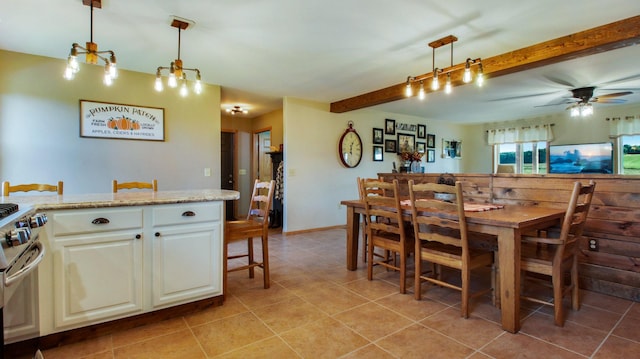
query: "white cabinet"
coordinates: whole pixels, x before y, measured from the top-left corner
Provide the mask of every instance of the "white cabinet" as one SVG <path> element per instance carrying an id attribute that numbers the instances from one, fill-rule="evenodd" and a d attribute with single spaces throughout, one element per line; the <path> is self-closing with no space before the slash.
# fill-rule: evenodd
<path id="1" fill-rule="evenodd" d="M 142 250 L 143 212 L 142 208 L 127 209 L 117 208 L 116 209 L 84 210 L 54 213 L 50 217 L 50 224 L 53 230 L 54 237 L 50 244 L 52 248 L 53 258 L 54 322 L 55 328 L 63 328 L 77 324 L 96 321 L 121 315 L 141 313 L 143 309 L 142 294 L 142 275 L 143 265 Z"/>
<path id="2" fill-rule="evenodd" d="M 222 276 L 221 269 L 222 238 L 221 229 L 222 207 L 220 203 L 196 203 L 188 205 L 158 206 L 152 209 L 153 234 L 152 241 L 153 264 L 152 275 L 152 304 L 154 308 L 198 298 L 204 298 L 222 294 Z"/>
<path id="3" fill-rule="evenodd" d="M 10 343 L 35 337 L 39 334 L 37 299 L 38 294 L 37 283 L 37 273 L 35 271 L 23 278 L 20 283 L 5 288 L 5 299 L 11 297 L 4 305 L 4 326 L 5 342 Z"/>
<path id="4" fill-rule="evenodd" d="M 40 316 L 40 336 L 126 317 L 222 294 L 222 239 L 223 201 L 158 205 L 48 211 L 49 223 L 41 240 L 50 254 L 39 266 Z"/>

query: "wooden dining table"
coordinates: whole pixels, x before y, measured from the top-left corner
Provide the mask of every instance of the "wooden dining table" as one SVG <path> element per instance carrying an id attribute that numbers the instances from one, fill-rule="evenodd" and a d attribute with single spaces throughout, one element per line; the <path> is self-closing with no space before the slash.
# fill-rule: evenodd
<path id="1" fill-rule="evenodd" d="M 520 306 L 520 268 L 521 234 L 559 224 L 565 213 L 564 209 L 534 206 L 506 205 L 502 208 L 493 210 L 477 212 L 465 212 L 469 231 L 488 234 L 497 236 L 500 292 L 500 301 L 502 328 L 512 333 L 517 333 L 520 328 L 520 320 L 519 316 Z M 363 200 L 344 200 L 340 202 L 347 207 L 347 232 L 346 245 L 348 270 L 356 270 L 357 266 L 359 230 L 361 217 L 365 210 Z M 410 221 L 411 215 L 411 210 L 409 206 L 404 206 L 403 216 Z"/>

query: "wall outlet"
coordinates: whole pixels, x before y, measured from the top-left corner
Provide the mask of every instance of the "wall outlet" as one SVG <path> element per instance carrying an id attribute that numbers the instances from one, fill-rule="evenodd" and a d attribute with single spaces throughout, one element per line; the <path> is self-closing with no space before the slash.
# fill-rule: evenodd
<path id="1" fill-rule="evenodd" d="M 589 238 L 588 244 L 589 248 L 589 251 L 599 251 L 599 244 L 597 239 L 592 239 L 594 238 L 590 239 Z"/>
<path id="2" fill-rule="evenodd" d="M 211 176 L 211 168 L 204 168 L 204 176 L 207 177 Z"/>

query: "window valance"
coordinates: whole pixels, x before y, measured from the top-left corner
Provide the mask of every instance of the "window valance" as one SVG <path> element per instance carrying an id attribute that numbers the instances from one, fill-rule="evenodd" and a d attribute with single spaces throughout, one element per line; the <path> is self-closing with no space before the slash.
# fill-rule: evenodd
<path id="1" fill-rule="evenodd" d="M 640 115 L 636 116 L 627 116 L 623 117 L 606 118 L 607 121 L 609 121 L 610 131 L 610 138 L 614 138 L 625 135 L 640 135 Z"/>
<path id="2" fill-rule="evenodd" d="M 552 130 L 553 124 L 545 124 L 543 125 L 538 125 L 488 130 L 487 140 L 489 145 L 496 145 L 508 143 L 518 143 L 531 142 L 552 141 L 554 138 Z"/>

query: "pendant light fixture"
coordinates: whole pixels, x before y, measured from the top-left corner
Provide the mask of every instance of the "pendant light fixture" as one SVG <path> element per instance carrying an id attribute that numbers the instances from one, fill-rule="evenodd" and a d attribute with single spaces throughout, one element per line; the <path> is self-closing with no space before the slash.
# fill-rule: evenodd
<path id="1" fill-rule="evenodd" d="M 234 115 L 237 113 L 243 114 L 247 114 L 249 113 L 248 108 L 237 105 L 235 105 L 235 106 L 227 108 L 226 111 L 226 112 L 232 114 L 230 115 Z"/>
<path id="2" fill-rule="evenodd" d="M 444 88 L 444 92 L 448 94 L 452 93 L 453 86 L 453 82 L 452 78 L 462 79 L 462 83 L 470 83 L 473 79 L 473 75 L 471 69 L 472 66 L 477 66 L 476 83 L 480 87 L 484 82 L 482 63 L 480 58 L 474 59 L 468 58 L 464 63 L 453 65 L 453 43 L 459 39 L 451 34 L 447 36 L 429 43 L 428 46 L 432 48 L 432 72 L 430 73 L 413 77 L 408 75 L 405 90 L 405 97 L 413 97 L 413 82 L 417 82 L 420 84 L 419 99 L 423 100 L 426 96 L 423 84 L 425 80 L 431 79 L 431 92 L 440 90 L 440 75 L 446 75 L 446 80 Z M 450 66 L 446 68 L 441 68 L 435 67 L 435 49 L 445 45 L 450 45 Z M 463 71 L 462 75 L 453 76 L 461 71 Z"/>
<path id="3" fill-rule="evenodd" d="M 171 63 L 169 67 L 158 67 L 156 72 L 155 89 L 159 92 L 163 91 L 162 74 L 163 69 L 169 71 L 167 83 L 169 87 L 174 88 L 180 85 L 179 94 L 184 97 L 188 95 L 187 80 L 186 72 L 189 71 L 195 72 L 194 92 L 199 95 L 202 91 L 201 77 L 200 70 L 196 68 L 184 68 L 183 63 L 180 57 L 181 39 L 181 31 L 186 29 L 190 26 L 194 25 L 193 21 L 176 17 L 174 16 L 170 25 L 178 29 L 178 57 Z"/>
<path id="4" fill-rule="evenodd" d="M 109 86 L 117 76 L 116 58 L 114 52 L 110 50 L 102 51 L 98 51 L 98 44 L 93 42 L 93 11 L 94 7 L 101 8 L 101 0 L 83 0 L 83 5 L 90 6 L 90 41 L 86 43 L 86 47 L 83 47 L 76 43 L 73 43 L 70 52 L 64 74 L 64 78 L 71 81 L 79 70 L 79 65 L 77 59 L 77 55 L 86 54 L 85 59 L 86 63 L 93 64 L 97 64 L 99 59 L 105 62 L 105 67 L 104 76 L 103 80 L 105 85 Z M 102 56 L 102 54 L 109 54 L 109 57 Z"/>

